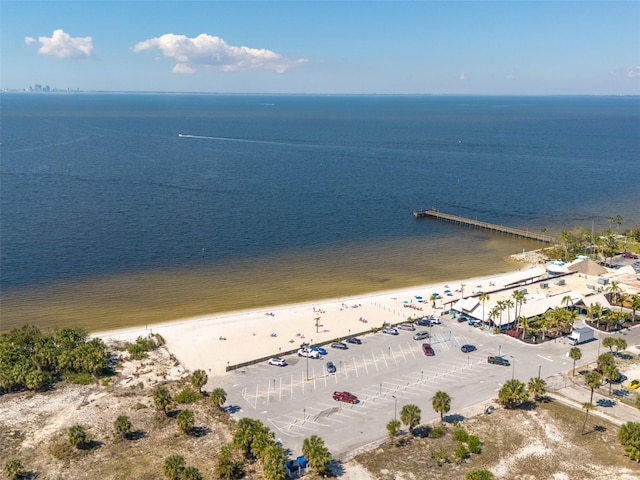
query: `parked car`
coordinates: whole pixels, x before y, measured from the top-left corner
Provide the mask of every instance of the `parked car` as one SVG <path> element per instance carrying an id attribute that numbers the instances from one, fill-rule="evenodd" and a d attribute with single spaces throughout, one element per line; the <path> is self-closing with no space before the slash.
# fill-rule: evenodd
<path id="1" fill-rule="evenodd" d="M 327 371 L 329 373 L 335 373 L 336 371 L 336 367 L 333 362 L 329 361 L 326 365 Z"/>
<path id="2" fill-rule="evenodd" d="M 350 337 L 346 339 L 346 342 L 353 344 L 358 344 L 358 345 L 362 344 L 362 342 L 359 338 L 355 337 Z"/>
<path id="3" fill-rule="evenodd" d="M 631 252 L 626 252 L 622 255 L 624 258 L 637 259 L 639 258 L 638 255 L 635 254 Z"/>
<path id="4" fill-rule="evenodd" d="M 639 379 L 635 379 L 630 382 L 627 385 L 629 389 L 638 389 L 640 386 L 640 381 Z"/>
<path id="5" fill-rule="evenodd" d="M 429 332 L 425 331 L 418 331 L 413 335 L 413 339 L 416 340 L 420 340 L 429 339 L 430 337 Z"/>
<path id="6" fill-rule="evenodd" d="M 477 350 L 477 349 L 474 345 L 468 344 L 464 344 L 466 345 L 462 345 L 461 350 L 464 353 L 469 353 Z"/>
<path id="7" fill-rule="evenodd" d="M 288 365 L 287 364 L 286 362 L 283 358 L 275 357 L 273 358 L 272 358 L 268 361 L 269 365 L 282 366 L 280 367 Z"/>
<path id="8" fill-rule="evenodd" d="M 422 346 L 423 353 L 427 356 L 435 356 L 435 352 L 429 343 L 423 343 Z"/>
<path id="9" fill-rule="evenodd" d="M 348 349 L 348 347 L 345 343 L 341 342 L 334 342 L 330 345 L 332 348 L 344 350 Z"/>
<path id="10" fill-rule="evenodd" d="M 324 348 L 316 346 L 312 347 L 311 346 L 311 351 L 313 351 L 317 352 L 321 355 L 326 355 L 327 353 L 327 352 Z"/>
<path id="11" fill-rule="evenodd" d="M 383 333 L 386 334 L 395 335 L 399 335 L 399 331 L 396 328 L 390 327 L 383 329 Z"/>
<path id="12" fill-rule="evenodd" d="M 347 391 L 341 392 L 337 391 L 333 393 L 333 399 L 337 401 L 340 401 L 349 403 L 353 404 L 358 403 L 358 398 L 354 395 Z"/>
<path id="13" fill-rule="evenodd" d="M 306 348 L 301 348 L 303 349 L 298 350 L 298 356 L 311 358 L 314 359 L 318 359 L 321 355 L 316 351 L 311 350 Z"/>
<path id="14" fill-rule="evenodd" d="M 415 330 L 415 326 L 411 323 L 407 323 L 402 323 L 398 325 L 397 326 L 398 329 L 413 331 Z"/>
<path id="15" fill-rule="evenodd" d="M 421 318 L 416 321 L 416 324 L 420 326 L 425 326 L 429 327 L 429 326 L 441 324 L 441 320 L 437 317 L 433 316 L 427 316 Z"/>
<path id="16" fill-rule="evenodd" d="M 493 364 L 505 366 L 510 366 L 510 364 L 509 360 L 501 356 L 489 356 L 488 359 L 488 363 Z"/>

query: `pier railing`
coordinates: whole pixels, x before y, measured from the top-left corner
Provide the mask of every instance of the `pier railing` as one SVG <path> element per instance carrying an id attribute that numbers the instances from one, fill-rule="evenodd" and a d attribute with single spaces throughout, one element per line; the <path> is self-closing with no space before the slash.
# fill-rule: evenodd
<path id="1" fill-rule="evenodd" d="M 413 215 L 416 219 L 423 218 L 431 218 L 454 223 L 469 227 L 518 237 L 541 242 L 548 243 L 553 242 L 553 238 L 550 236 L 525 230 L 509 227 L 488 223 L 444 213 L 434 209 L 414 211 Z"/>

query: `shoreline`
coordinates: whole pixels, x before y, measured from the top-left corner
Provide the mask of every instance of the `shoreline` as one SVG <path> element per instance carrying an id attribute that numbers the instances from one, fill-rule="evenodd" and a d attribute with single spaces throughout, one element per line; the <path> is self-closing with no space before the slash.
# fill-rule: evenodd
<path id="1" fill-rule="evenodd" d="M 258 359 L 273 356 L 299 348 L 301 343 L 321 344 L 347 337 L 368 333 L 372 327 L 380 327 L 384 322 L 399 323 L 410 317 L 430 315 L 439 315 L 446 304 L 461 299 L 463 293 L 469 297 L 476 288 L 482 286 L 483 290 L 499 289 L 522 272 L 536 266 L 523 263 L 523 268 L 505 272 L 446 282 L 439 282 L 360 295 L 353 295 L 328 299 L 279 305 L 274 307 L 250 309 L 178 319 L 173 321 L 121 329 L 92 332 L 91 336 L 101 338 L 106 341 L 133 341 L 139 336 L 158 334 L 162 336 L 168 349 L 187 370 L 203 369 L 211 375 L 223 375 L 229 367 Z M 436 309 L 429 300 L 432 293 L 440 293 L 440 299 L 436 301 Z M 452 290 L 450 295 L 443 294 L 445 289 Z M 423 302 L 417 301 L 416 296 L 423 296 Z M 317 329 L 315 318 L 319 318 Z"/>

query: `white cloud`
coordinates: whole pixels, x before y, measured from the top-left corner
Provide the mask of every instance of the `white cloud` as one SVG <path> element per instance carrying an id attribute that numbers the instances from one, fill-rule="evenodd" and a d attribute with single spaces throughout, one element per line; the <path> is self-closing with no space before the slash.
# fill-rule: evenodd
<path id="1" fill-rule="evenodd" d="M 201 34 L 194 38 L 170 33 L 158 37 L 145 40 L 136 44 L 133 48 L 134 53 L 158 48 L 164 56 L 174 59 L 177 63 L 173 68 L 173 73 L 194 73 L 196 66 L 207 66 L 217 68 L 223 71 L 230 71 L 256 69 L 271 70 L 281 73 L 298 64 L 306 62 L 306 59 L 289 59 L 269 50 L 263 49 L 256 49 L 242 46 L 240 47 L 228 45 L 222 38 L 205 34 Z"/>
<path id="2" fill-rule="evenodd" d="M 459 76 L 458 78 L 460 81 L 464 81 L 466 77 L 465 74 L 464 70 Z"/>
<path id="3" fill-rule="evenodd" d="M 631 67 L 627 69 L 626 74 L 629 77 L 640 77 L 640 66 L 634 66 L 636 67 Z"/>
<path id="4" fill-rule="evenodd" d="M 61 29 L 55 30 L 50 38 L 42 36 L 36 40 L 41 44 L 37 53 L 58 58 L 71 58 L 86 57 L 90 56 L 93 48 L 91 37 L 72 37 Z M 32 37 L 25 37 L 25 43 L 29 45 L 37 41 Z"/>

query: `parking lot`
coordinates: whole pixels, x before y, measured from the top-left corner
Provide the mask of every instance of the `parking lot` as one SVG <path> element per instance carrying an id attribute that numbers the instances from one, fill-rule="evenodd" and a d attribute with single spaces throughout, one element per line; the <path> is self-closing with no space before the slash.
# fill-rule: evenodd
<path id="1" fill-rule="evenodd" d="M 401 331 L 396 336 L 379 333 L 362 336 L 362 345 L 349 344 L 349 350 L 327 349 L 327 355 L 315 360 L 293 355 L 285 357 L 288 365 L 282 368 L 264 362 L 230 374 L 225 389 L 228 395 L 227 403 L 236 418 L 246 416 L 259 419 L 274 431 L 277 439 L 293 452 L 299 452 L 303 439 L 312 434 L 320 435 L 334 455 L 339 455 L 360 446 L 385 437 L 387 423 L 395 417 L 399 419 L 402 406 L 409 403 L 418 405 L 422 411 L 422 422 L 439 418 L 431 406 L 431 399 L 437 390 L 445 390 L 452 398 L 452 414 L 468 406 L 484 402 L 489 404 L 505 380 L 515 377 L 523 381 L 540 374 L 544 377 L 569 369 L 573 362 L 566 357 L 569 346 L 561 341 L 535 346 L 527 345 L 503 335 L 495 335 L 445 317 L 442 324 L 427 328 L 419 326 L 417 330 L 431 331 L 431 340 L 413 340 L 413 331 Z M 359 403 L 352 405 L 332 400 L 333 391 L 349 391 L 358 397 Z M 487 364 L 487 355 L 503 355 L 511 361 L 510 367 Z M 589 355 L 596 356 L 597 342 L 584 346 L 583 359 L 588 362 Z M 430 342 L 436 355 L 428 358 L 422 352 L 421 344 Z M 474 344 L 478 350 L 464 354 L 459 348 L 464 344 Z M 326 371 L 326 361 L 334 362 L 337 372 L 332 374 Z"/>

